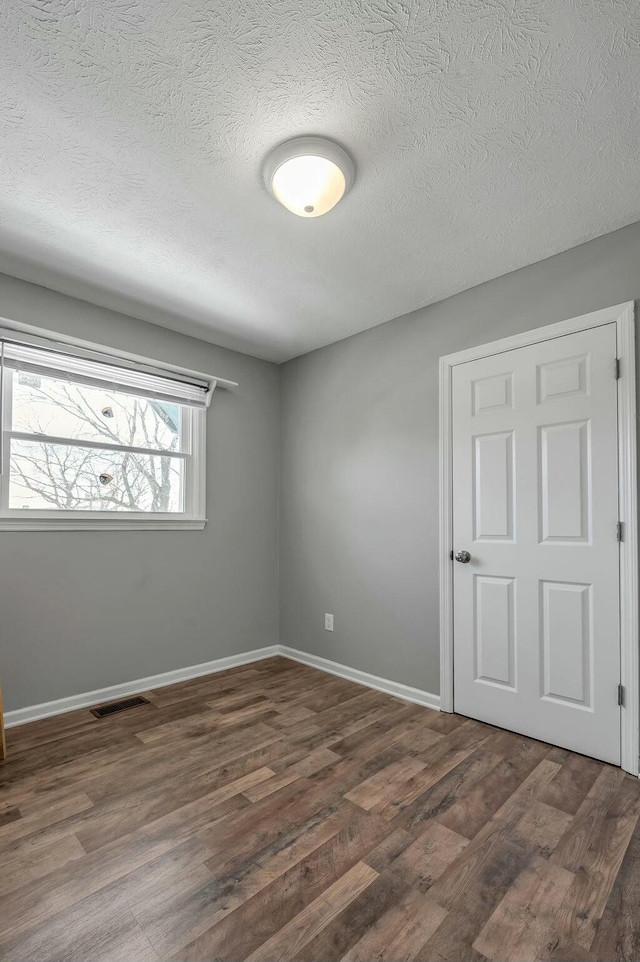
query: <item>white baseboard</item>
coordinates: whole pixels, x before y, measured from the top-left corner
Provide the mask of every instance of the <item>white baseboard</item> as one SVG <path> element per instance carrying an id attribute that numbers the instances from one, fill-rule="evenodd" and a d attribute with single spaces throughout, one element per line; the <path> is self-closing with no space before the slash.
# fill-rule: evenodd
<path id="1" fill-rule="evenodd" d="M 221 658 L 195 666 L 187 667 L 108 687 L 8 712 L 4 714 L 5 727 L 9 728 L 55 715 L 91 706 L 123 697 L 170 685 L 179 682 L 218 672 L 278 655 L 280 646 L 274 645 L 244 653 Z"/>
<path id="2" fill-rule="evenodd" d="M 236 655 L 225 657 L 194 666 L 187 667 L 108 687 L 8 712 L 4 716 L 5 727 L 9 728 L 45 718 L 173 684 L 178 682 L 216 673 L 278 655 L 365 686 L 432 709 L 440 710 L 440 696 L 383 678 L 283 645 L 274 645 Z"/>
<path id="3" fill-rule="evenodd" d="M 356 669 L 332 661 L 321 657 L 285 646 L 280 645 L 279 650 L 281 655 L 292 660 L 357 683 L 386 693 L 407 701 L 415 703 L 436 710 L 440 710 L 440 696 Z"/>

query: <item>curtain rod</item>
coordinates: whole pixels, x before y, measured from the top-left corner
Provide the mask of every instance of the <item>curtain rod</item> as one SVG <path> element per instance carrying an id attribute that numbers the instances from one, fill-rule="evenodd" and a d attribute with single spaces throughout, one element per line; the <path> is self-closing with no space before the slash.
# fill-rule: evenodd
<path id="1" fill-rule="evenodd" d="M 97 363 L 110 364 L 114 366 L 133 366 L 156 376 L 181 380 L 192 378 L 205 382 L 212 390 L 216 387 L 229 388 L 237 387 L 239 383 L 210 374 L 193 370 L 176 365 L 101 346 L 94 346 L 89 342 L 63 335 L 55 335 L 43 329 L 34 328 L 35 333 L 23 329 L 23 325 L 0 317 L 0 342 L 29 346 L 67 355 L 74 354 Z"/>

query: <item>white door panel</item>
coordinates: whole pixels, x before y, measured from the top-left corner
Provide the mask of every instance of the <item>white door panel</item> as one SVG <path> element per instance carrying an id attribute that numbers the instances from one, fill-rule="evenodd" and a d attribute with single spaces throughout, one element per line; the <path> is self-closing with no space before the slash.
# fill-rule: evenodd
<path id="1" fill-rule="evenodd" d="M 541 426 L 538 431 L 538 457 L 540 468 L 539 488 L 540 506 L 540 542 L 589 542 L 591 508 L 590 485 L 591 441 L 589 420 L 581 420 Z"/>
<path id="2" fill-rule="evenodd" d="M 453 371 L 453 491 L 455 551 L 469 550 L 471 563 L 454 565 L 454 701 L 459 712 L 618 764 L 620 760 L 620 710 L 616 701 L 620 672 L 618 553 L 617 396 L 613 362 L 616 355 L 616 325 L 608 325 L 456 366 Z"/>
<path id="3" fill-rule="evenodd" d="M 542 645 L 542 697 L 566 702 L 591 709 L 593 700 L 591 688 L 592 680 L 593 641 L 591 622 L 592 585 L 543 581 L 540 584 L 540 610 Z"/>
<path id="4" fill-rule="evenodd" d="M 514 591 L 515 579 L 474 575 L 475 629 L 475 680 L 515 690 L 515 628 Z"/>
<path id="5" fill-rule="evenodd" d="M 474 449 L 473 454 L 474 540 L 513 540 L 514 524 L 514 507 L 513 498 L 514 476 L 514 457 L 513 432 L 509 431 L 473 437 Z"/>

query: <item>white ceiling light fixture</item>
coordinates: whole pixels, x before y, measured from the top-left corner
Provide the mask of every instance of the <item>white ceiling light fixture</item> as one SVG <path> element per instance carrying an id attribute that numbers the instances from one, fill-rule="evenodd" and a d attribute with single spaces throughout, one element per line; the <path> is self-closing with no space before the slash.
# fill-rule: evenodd
<path id="1" fill-rule="evenodd" d="M 277 200 L 290 211 L 302 217 L 316 217 L 326 213 L 334 207 L 348 191 L 353 184 L 355 171 L 353 161 L 344 149 L 331 140 L 315 136 L 305 136 L 288 141 L 275 148 L 267 157 L 264 164 L 264 176 L 265 184 Z"/>

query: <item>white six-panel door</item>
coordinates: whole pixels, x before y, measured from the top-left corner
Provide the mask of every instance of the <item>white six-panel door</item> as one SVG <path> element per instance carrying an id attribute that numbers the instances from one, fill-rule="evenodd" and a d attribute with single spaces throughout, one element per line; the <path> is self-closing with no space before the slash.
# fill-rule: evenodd
<path id="1" fill-rule="evenodd" d="M 617 702 L 620 677 L 619 578 L 616 526 L 618 515 L 617 396 L 614 363 L 616 355 L 616 326 L 610 324 L 458 365 L 453 369 L 453 551 L 470 553 L 469 563 L 454 561 L 454 709 L 460 713 L 616 764 L 620 764 L 620 709 Z"/>

